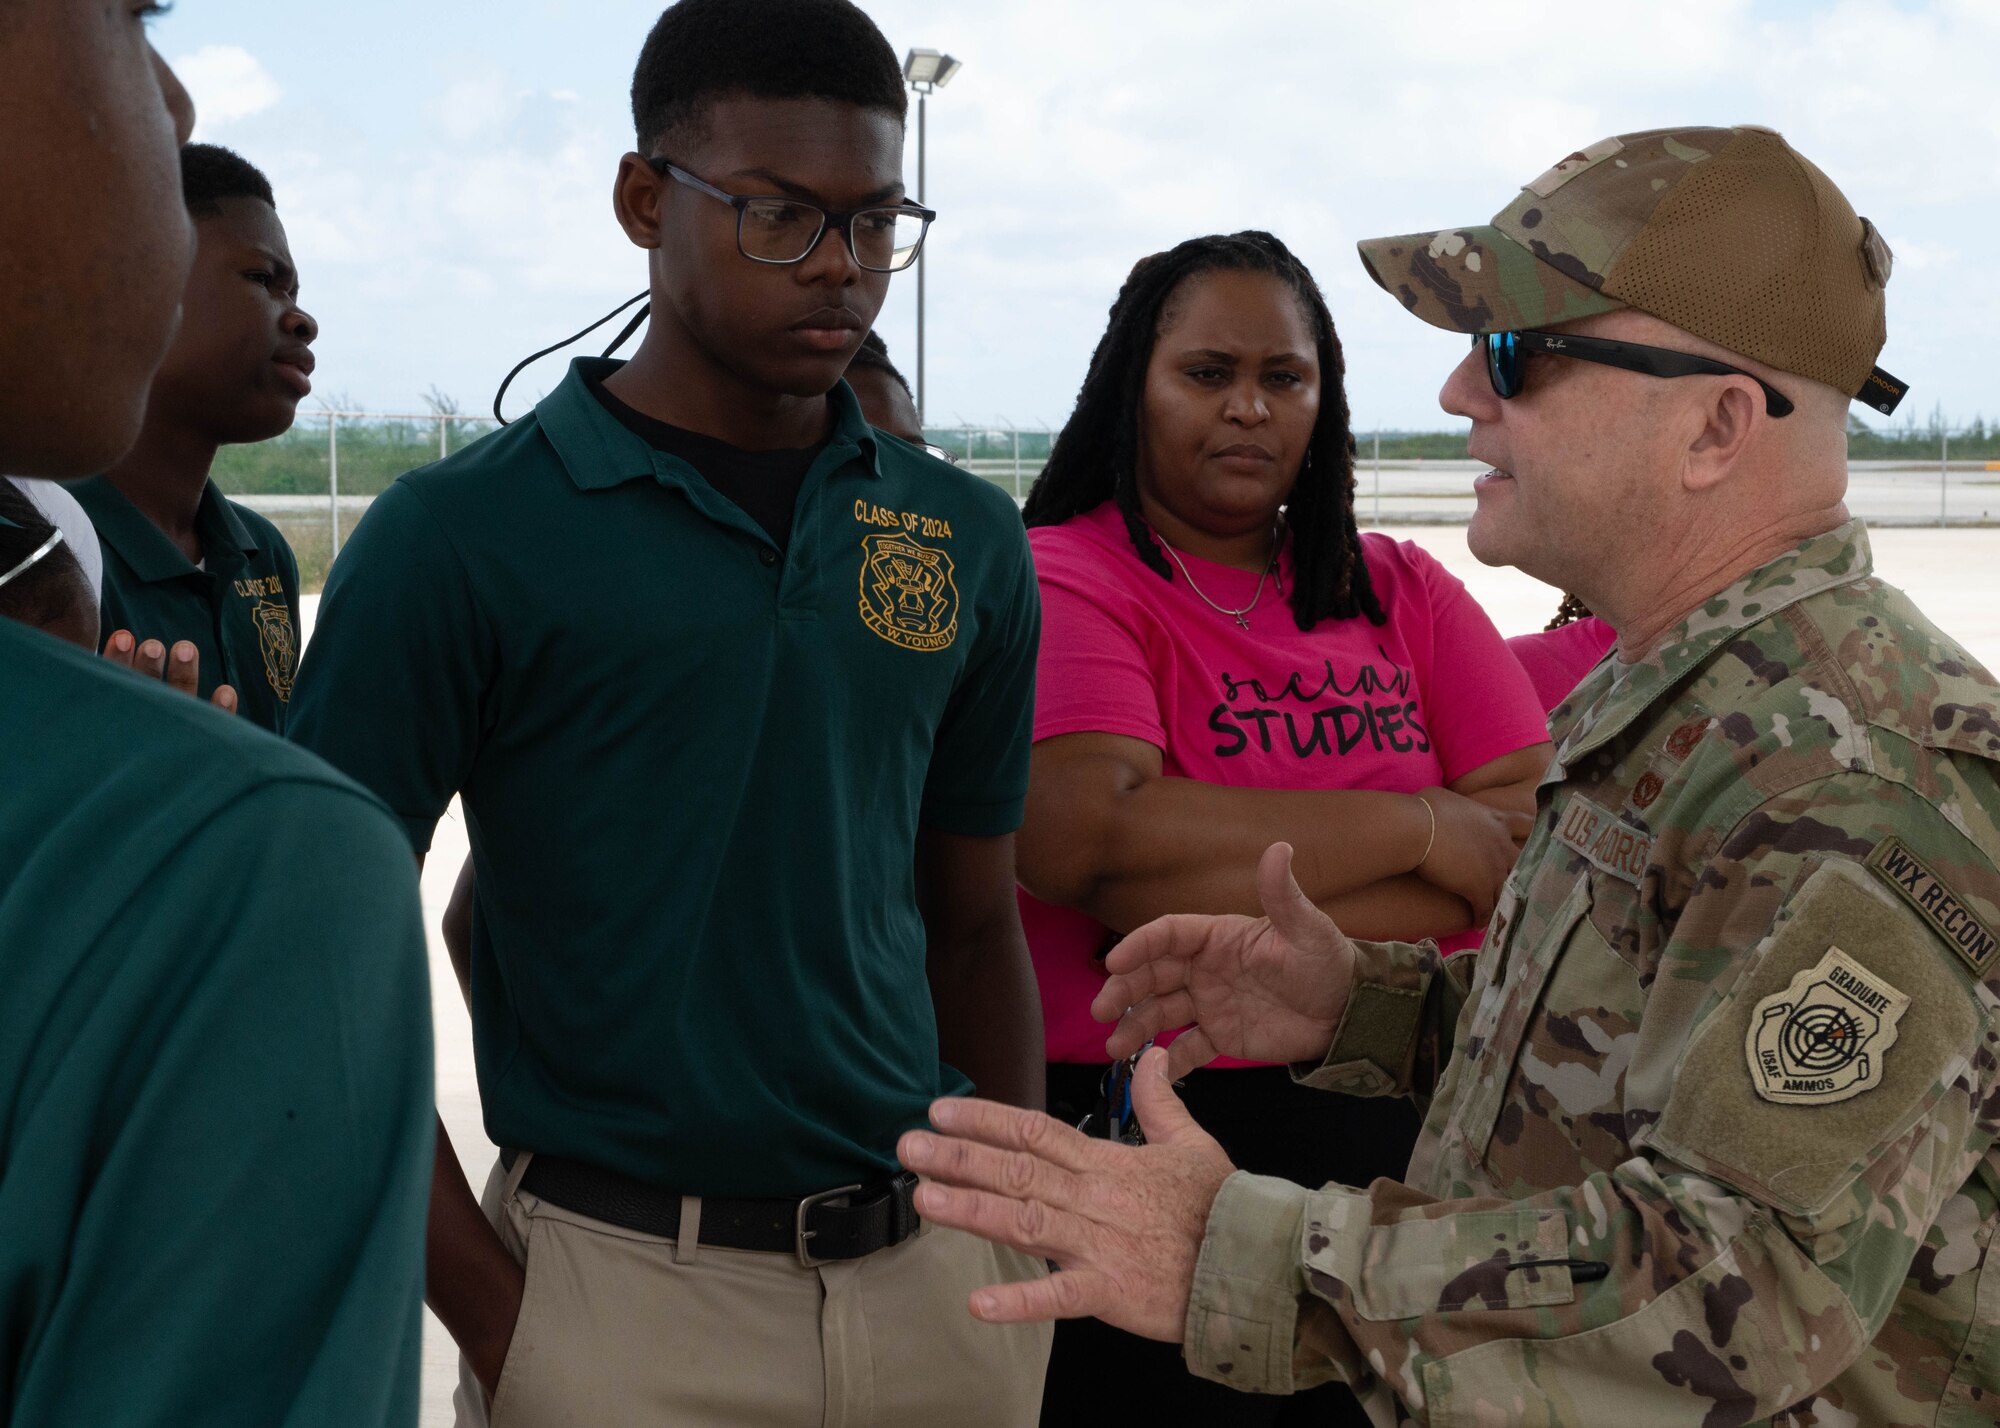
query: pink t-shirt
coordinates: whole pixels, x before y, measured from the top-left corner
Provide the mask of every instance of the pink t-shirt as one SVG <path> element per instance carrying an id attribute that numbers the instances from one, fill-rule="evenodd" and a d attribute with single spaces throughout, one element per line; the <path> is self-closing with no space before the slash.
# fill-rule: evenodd
<path id="1" fill-rule="evenodd" d="M 1244 629 L 1202 600 L 1177 570 L 1171 583 L 1139 561 L 1115 504 L 1107 503 L 1066 522 L 1029 531 L 1044 608 L 1034 738 L 1089 731 L 1135 737 L 1162 749 L 1162 774 L 1236 787 L 1414 791 L 1439 785 L 1546 737 L 1543 715 L 1527 678 L 1486 615 L 1460 582 L 1418 546 L 1370 533 L 1362 537 L 1368 570 L 1389 622 L 1379 628 L 1363 617 L 1321 620 L 1311 632 L 1299 631 L 1285 597 L 1292 579 L 1288 549 Z M 1088 1008 L 1104 978 L 1092 963 L 1109 930 L 1076 910 L 1047 904 L 1021 891 L 1021 911 L 1041 987 L 1049 1061 L 1102 1062 L 1108 1027 L 1093 1021 Z M 1200 593 L 1230 610 L 1250 602 L 1259 576 L 1186 556 Z M 1449 949 L 1478 942 L 1471 932 L 1444 944 Z"/>
<path id="2" fill-rule="evenodd" d="M 1616 632 L 1601 619 L 1590 615 L 1554 630 L 1510 638 L 1506 643 L 1529 676 L 1544 711 L 1552 712 L 1602 659 L 1616 641 Z"/>

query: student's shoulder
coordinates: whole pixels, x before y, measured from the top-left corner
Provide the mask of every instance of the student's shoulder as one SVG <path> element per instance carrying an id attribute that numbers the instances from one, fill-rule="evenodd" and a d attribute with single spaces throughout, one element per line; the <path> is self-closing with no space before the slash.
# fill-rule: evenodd
<path id="1" fill-rule="evenodd" d="M 232 805 L 263 792 L 298 809 L 303 817 L 336 805 L 359 804 L 377 812 L 386 833 L 396 834 L 395 821 L 380 801 L 317 757 L 242 718 L 229 716 L 196 699 L 115 668 L 98 657 L 11 622 L 0 620 L 0 661 L 9 671 L 0 699 L 0 749 L 36 751 L 45 775 L 10 790 L 9 814 L 28 815 L 27 804 L 40 801 L 49 826 L 76 810 L 132 803 L 165 852 L 168 843 Z"/>
<path id="2" fill-rule="evenodd" d="M 380 559 L 408 559 L 414 552 L 448 547 L 460 562 L 491 546 L 496 535 L 533 529 L 553 516 L 564 497 L 577 489 L 533 412 L 445 457 L 402 474 L 375 498 L 353 535 L 354 563 L 366 565 Z"/>
<path id="3" fill-rule="evenodd" d="M 391 488 L 403 488 L 433 507 L 475 502 L 490 504 L 496 496 L 563 475 L 562 459 L 543 428 L 538 412 L 531 412 L 439 459 L 413 469 L 399 477 Z"/>
<path id="4" fill-rule="evenodd" d="M 927 506 L 980 525 L 1015 533 L 1021 529 L 1020 507 L 1005 488 L 879 429 L 870 429 L 876 444 L 877 465 L 890 489 L 915 510 L 922 512 Z"/>

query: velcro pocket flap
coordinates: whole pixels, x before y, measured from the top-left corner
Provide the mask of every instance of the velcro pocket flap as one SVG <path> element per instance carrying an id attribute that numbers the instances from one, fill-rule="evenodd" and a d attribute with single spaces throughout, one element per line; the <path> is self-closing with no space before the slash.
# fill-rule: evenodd
<path id="1" fill-rule="evenodd" d="M 1311 1196 L 1304 1222 L 1304 1264 L 1311 1289 L 1333 1303 L 1347 1297 L 1361 1318 L 1381 1322 L 1469 1310 L 1529 1309 L 1572 1303 L 1575 1297 L 1568 1256 L 1569 1218 L 1562 1210 L 1516 1210 L 1468 1211 L 1431 1218 L 1406 1218 L 1369 1227 L 1364 1235 L 1328 1231 L 1356 1213 L 1367 1215 L 1366 1199 L 1352 1192 L 1326 1191 Z M 1336 1206 L 1323 1203 L 1337 1198 L 1348 1203 Z"/>
<path id="2" fill-rule="evenodd" d="M 1868 874 L 1848 863 L 1832 861 L 1815 872 L 1789 900 L 1747 974 L 1696 1032 L 1681 1060 L 1673 1090 L 1652 1138 L 1653 1149 L 1794 1216 L 1817 1215 L 1936 1101 L 1977 1043 L 1977 1012 L 1959 974 L 1928 926 L 1871 884 Z M 1823 1077 L 1827 1090 L 1814 1094 L 1814 1080 L 1796 1078 L 1806 1089 L 1793 1096 L 1779 1076 L 1794 1062 Z"/>

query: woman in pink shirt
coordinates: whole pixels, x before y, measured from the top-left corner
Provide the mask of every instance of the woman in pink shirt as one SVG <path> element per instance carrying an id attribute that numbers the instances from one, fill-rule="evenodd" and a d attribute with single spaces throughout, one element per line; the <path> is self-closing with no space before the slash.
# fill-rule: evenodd
<path id="1" fill-rule="evenodd" d="M 1025 505 L 1044 609 L 1031 795 L 1017 843 L 1023 914 L 1043 993 L 1051 1112 L 1075 1119 L 1093 1108 L 1106 1067 L 1103 1027 L 1086 1010 L 1103 979 L 1099 958 L 1117 935 L 1164 913 L 1259 912 L 1253 870 L 1269 843 L 1291 842 L 1300 887 L 1359 937 L 1452 937 L 1483 925 L 1525 830 L 1547 751 L 1541 710 L 1523 671 L 1464 587 L 1415 545 L 1357 532 L 1341 350 L 1318 286 L 1289 250 L 1266 233 L 1196 239 L 1139 263 L 1121 291 L 1071 417 Z M 1184 1087 L 1189 1107 L 1243 1168 L 1314 1184 L 1403 1174 L 1418 1122 L 1407 1102 L 1361 1101 L 1294 1088 L 1285 1069 L 1236 1065 L 1195 1071 Z M 1366 1422 L 1344 1386 L 1290 1400 L 1248 1398 L 1187 1377 L 1173 1352 L 1087 1320 L 1059 1324 L 1043 1423 L 1112 1422 L 1130 1417 L 1177 1423 Z"/>

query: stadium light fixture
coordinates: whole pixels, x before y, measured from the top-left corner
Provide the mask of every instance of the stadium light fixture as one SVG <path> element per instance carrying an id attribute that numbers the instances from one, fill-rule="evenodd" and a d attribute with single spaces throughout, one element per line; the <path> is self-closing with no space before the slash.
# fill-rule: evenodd
<path id="1" fill-rule="evenodd" d="M 906 54 L 903 70 L 905 81 L 918 96 L 918 171 L 917 202 L 926 203 L 926 102 L 929 95 L 949 82 L 963 66 L 960 60 L 934 49 L 912 47 Z M 925 416 L 925 295 L 928 252 L 920 252 L 917 261 L 917 346 L 915 399 L 920 427 Z"/>
<path id="2" fill-rule="evenodd" d="M 929 48 L 912 48 L 907 52 L 903 70 L 906 81 L 922 95 L 947 84 L 962 66 L 962 62 L 951 56 Z"/>

